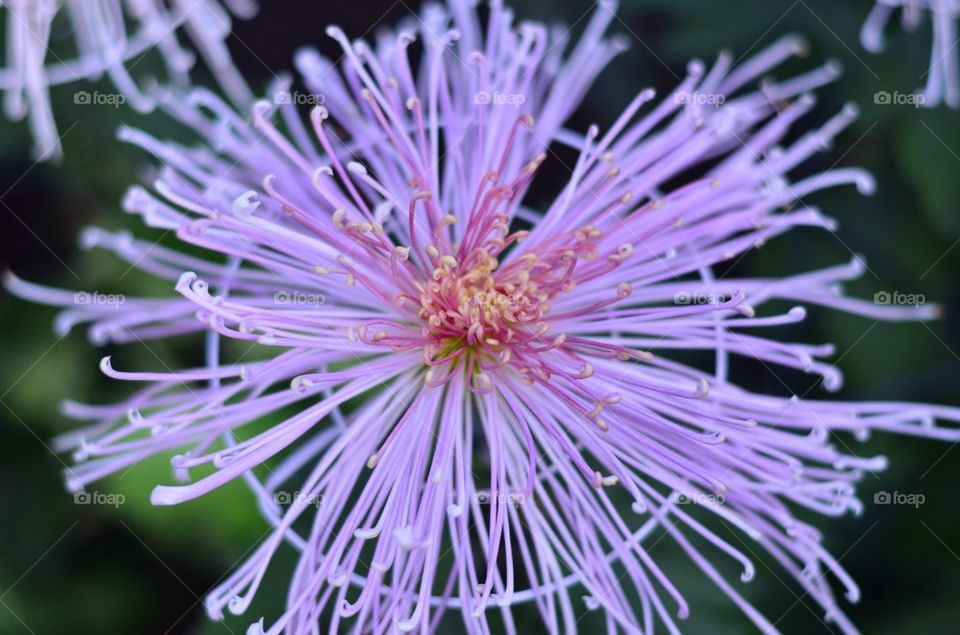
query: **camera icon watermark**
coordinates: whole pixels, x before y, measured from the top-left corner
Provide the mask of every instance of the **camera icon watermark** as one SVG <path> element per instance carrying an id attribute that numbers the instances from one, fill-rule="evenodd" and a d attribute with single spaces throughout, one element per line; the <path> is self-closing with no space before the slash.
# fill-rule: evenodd
<path id="1" fill-rule="evenodd" d="M 682 291 L 674 294 L 673 303 L 677 305 L 718 305 L 728 301 L 729 296 L 721 294 L 709 293 L 697 291 L 693 292 Z"/>
<path id="2" fill-rule="evenodd" d="M 473 497 L 476 503 L 483 505 L 510 505 L 516 507 L 524 503 L 526 499 L 525 495 L 521 493 L 511 492 L 507 493 L 499 492 L 496 495 L 488 491 L 476 492 Z"/>
<path id="3" fill-rule="evenodd" d="M 874 94 L 874 103 L 878 105 L 903 105 L 912 106 L 916 108 L 923 106 L 926 102 L 926 96 L 921 93 L 902 93 L 898 91 L 891 92 L 885 91 L 879 91 Z"/>
<path id="4" fill-rule="evenodd" d="M 117 308 L 125 303 L 126 299 L 124 294 L 105 294 L 97 291 L 91 292 L 82 291 L 74 294 L 73 300 L 73 304 L 78 305 L 82 305 L 101 306 L 105 305 Z"/>
<path id="5" fill-rule="evenodd" d="M 906 505 L 918 508 L 925 503 L 925 495 L 918 493 L 905 493 L 897 491 L 892 492 L 882 491 L 874 493 L 874 504 L 879 505 Z"/>
<path id="6" fill-rule="evenodd" d="M 280 505 L 290 505 L 295 503 L 302 505 L 312 505 L 316 508 L 320 507 L 324 499 L 324 495 L 319 493 L 313 494 L 297 491 L 292 492 L 280 490 L 274 493 L 274 502 Z"/>
<path id="7" fill-rule="evenodd" d="M 105 93 L 98 91 L 92 91 L 81 90 L 74 93 L 73 98 L 74 103 L 78 105 L 89 105 L 119 107 L 126 103 L 127 97 L 121 93 Z"/>
<path id="8" fill-rule="evenodd" d="M 273 299 L 274 304 L 296 306 L 309 306 L 317 308 L 326 304 L 326 298 L 324 294 L 316 293 L 310 293 L 295 291 L 279 291 L 274 294 Z"/>
<path id="9" fill-rule="evenodd" d="M 507 93 L 484 91 L 480 91 L 474 94 L 474 104 L 481 105 L 506 106 L 512 106 L 517 109 L 524 104 L 526 100 L 526 95 L 519 93 Z"/>
<path id="10" fill-rule="evenodd" d="M 322 93 L 313 93 L 297 91 L 291 92 L 282 92 L 275 94 L 273 100 L 276 105 L 280 105 L 291 104 L 303 106 L 311 106 L 324 105 L 326 102 L 326 96 Z"/>
<path id="11" fill-rule="evenodd" d="M 880 305 L 919 306 L 925 304 L 926 299 L 924 294 L 916 293 L 906 293 L 898 291 L 880 291 L 874 294 L 874 304 Z"/>
<path id="12" fill-rule="evenodd" d="M 677 495 L 675 500 L 677 505 L 721 505 L 725 503 L 725 498 L 724 494 L 695 492 L 689 493 L 681 493 Z"/>
<path id="13" fill-rule="evenodd" d="M 74 493 L 74 504 L 81 505 L 103 505 L 110 506 L 117 508 L 125 503 L 125 495 L 118 493 L 107 493 L 96 491 L 79 490 Z"/>
<path id="14" fill-rule="evenodd" d="M 679 105 L 710 106 L 718 108 L 724 104 L 726 100 L 726 96 L 721 93 L 679 92 L 674 95 L 674 102 Z"/>

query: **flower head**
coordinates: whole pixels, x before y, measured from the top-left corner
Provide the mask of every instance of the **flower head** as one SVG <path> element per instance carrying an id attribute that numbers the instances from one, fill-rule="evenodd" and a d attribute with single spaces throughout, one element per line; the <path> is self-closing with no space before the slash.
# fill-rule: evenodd
<path id="1" fill-rule="evenodd" d="M 909 30 L 914 30 L 921 22 L 925 12 L 929 13 L 933 35 L 930 67 L 925 75 L 927 84 L 923 93 L 924 105 L 935 106 L 942 102 L 953 108 L 960 108 L 960 69 L 956 47 L 957 36 L 956 21 L 960 11 L 960 0 L 877 0 L 861 31 L 861 44 L 869 51 L 875 53 L 882 51 L 885 47 L 883 32 L 896 9 L 901 9 L 903 26 Z"/>
<path id="2" fill-rule="evenodd" d="M 0 8 L 6 8 L 7 59 L 0 71 L 0 88 L 4 93 L 4 111 L 9 120 L 18 120 L 28 115 L 38 157 L 48 159 L 61 157 L 61 147 L 49 99 L 49 88 L 55 85 L 108 75 L 123 99 L 139 112 L 148 112 L 154 108 L 154 99 L 140 89 L 128 71 L 148 49 L 155 48 L 161 53 L 171 79 L 181 85 L 188 85 L 187 73 L 194 64 L 195 54 L 181 47 L 175 33 L 180 26 L 187 31 L 204 60 L 235 104 L 248 104 L 254 101 L 248 87 L 232 63 L 225 41 L 231 30 L 231 13 L 241 17 L 251 17 L 257 10 L 255 0 L 227 0 L 225 8 L 216 0 L 197 0 L 169 3 L 159 0 L 108 0 L 100 2 L 63 2 L 59 0 L 0 0 Z M 51 46 L 51 34 L 59 23 L 59 19 L 69 19 L 75 41 L 76 57 L 63 60 Z M 76 93 L 77 103 L 88 103 L 89 94 Z"/>
<path id="3" fill-rule="evenodd" d="M 91 423 L 59 442 L 80 461 L 67 475 L 72 489 L 167 451 L 179 484 L 157 486 L 151 500 L 162 506 L 194 499 L 238 477 L 247 480 L 274 532 L 206 601 L 210 616 L 245 612 L 275 553 L 286 545 L 300 552 L 284 614 L 250 631 L 316 633 L 319 624 L 359 631 L 433 630 L 443 617 L 458 614 L 467 633 L 484 633 L 495 619 L 514 629 L 513 605 L 532 604 L 549 632 L 570 632 L 584 609 L 603 611 L 611 628 L 649 632 L 660 622 L 672 633 L 691 607 L 642 543 L 658 527 L 763 631 L 776 630 L 717 568 L 731 558 L 749 581 L 755 570 L 748 554 L 709 528 L 719 518 L 769 552 L 844 632 L 851 632 L 826 577 L 837 578 L 854 601 L 858 588 L 797 510 L 835 516 L 861 509 L 853 486 L 865 471 L 883 468 L 884 457 L 860 458 L 831 442 L 834 431 L 864 437 L 873 430 L 953 440 L 960 434 L 933 422 L 960 419 L 957 409 L 903 403 L 845 402 L 755 393 L 732 382 L 728 368 L 735 355 L 819 375 L 828 390 L 840 389 L 842 375 L 826 359 L 832 347 L 774 340 L 763 332 L 804 320 L 803 306 L 780 310 L 776 301 L 820 306 L 882 319 L 932 318 L 932 310 L 878 305 L 842 295 L 841 284 L 864 271 L 862 260 L 784 278 L 723 276 L 728 264 L 799 226 L 833 231 L 835 223 L 805 201 L 817 189 L 849 184 L 871 192 L 872 178 L 858 169 L 838 168 L 794 181 L 788 174 L 831 141 L 856 115 L 852 106 L 790 144 L 783 139 L 814 102 L 809 93 L 838 74 L 832 65 L 755 90 L 749 84 L 804 48 L 795 37 L 781 40 L 737 67 L 725 53 L 710 67 L 694 61 L 677 88 L 657 104 L 651 89 L 642 89 L 608 129 L 569 130 L 565 124 L 597 74 L 625 44 L 604 34 L 613 16 L 610 3 L 601 3 L 577 42 L 538 23 L 520 23 L 497 1 L 483 25 L 467 1 L 430 9 L 370 44 L 327 29 L 344 50 L 341 64 L 306 49 L 296 59 L 306 87 L 323 98 L 306 125 L 282 82 L 271 101 L 255 105 L 251 124 L 205 90 L 165 98 L 162 105 L 206 141 L 194 149 L 126 129 L 120 135 L 152 152 L 162 163 L 152 190 L 132 188 L 124 208 L 213 256 L 204 259 L 122 233 L 88 230 L 84 244 L 107 248 L 140 269 L 175 283 L 178 297 L 128 299 L 121 307 L 79 306 L 60 315 L 59 329 L 90 321 L 93 341 L 121 343 L 206 333 L 206 365 L 177 371 L 127 372 L 103 360 L 106 375 L 144 385 L 122 404 L 65 406 L 68 415 Z M 11 278 L 7 284 L 18 294 L 51 304 L 68 305 L 73 295 Z M 223 337 L 270 354 L 255 360 L 220 355 Z M 550 161 L 566 175 L 530 188 Z M 703 365 L 680 361 L 683 350 L 710 354 Z M 555 151 L 566 146 L 577 156 L 568 166 Z"/>

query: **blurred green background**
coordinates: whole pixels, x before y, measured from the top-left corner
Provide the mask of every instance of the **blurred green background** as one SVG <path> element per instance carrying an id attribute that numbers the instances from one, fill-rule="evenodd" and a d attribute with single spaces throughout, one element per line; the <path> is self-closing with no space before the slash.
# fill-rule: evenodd
<path id="1" fill-rule="evenodd" d="M 944 305 L 944 319 L 934 324 L 881 324 L 817 309 L 803 325 L 783 332 L 790 339 L 834 343 L 847 381 L 841 396 L 848 399 L 913 399 L 959 405 L 960 331 L 954 318 L 960 303 L 955 282 L 960 264 L 960 126 L 955 111 L 873 103 L 877 91 L 909 93 L 922 86 L 929 56 L 929 22 L 909 36 L 892 24 L 887 52 L 874 56 L 860 49 L 858 33 L 871 1 L 636 0 L 622 4 L 612 31 L 626 34 L 633 47 L 607 70 L 573 123 L 608 125 L 641 86 L 670 89 L 691 57 L 710 60 L 724 47 L 740 56 L 795 31 L 810 41 L 810 54 L 775 71 L 781 79 L 832 58 L 844 64 L 844 77 L 821 91 L 815 112 L 801 121 L 809 126 L 823 121 L 852 99 L 863 108 L 859 121 L 840 136 L 834 147 L 798 170 L 797 177 L 839 164 L 864 166 L 878 178 L 878 193 L 866 199 L 850 188 L 818 193 L 810 201 L 840 221 L 839 240 L 827 234 L 795 232 L 764 247 L 738 266 L 738 272 L 774 276 L 845 261 L 854 253 L 864 254 L 872 271 L 850 289 L 865 298 L 880 290 L 919 293 Z M 0 551 L 0 633 L 240 633 L 259 615 L 275 616 L 284 594 L 283 567 L 292 565 L 289 556 L 247 616 L 218 625 L 207 621 L 200 602 L 205 593 L 258 542 L 266 530 L 245 487 L 237 483 L 199 501 L 172 508 L 152 508 L 147 501 L 152 484 L 171 480 L 164 461 L 153 461 L 99 484 L 97 491 L 124 494 L 122 506 L 78 505 L 62 486 L 61 472 L 70 457 L 53 455 L 48 440 L 72 425 L 57 412 L 62 398 L 98 403 L 118 398 L 127 389 L 101 377 L 96 364 L 105 351 L 92 348 L 81 331 L 59 340 L 51 333 L 53 311 L 4 296 L 0 296 L 0 325 L 5 333 L 0 366 L 0 505 L 4 546 Z M 138 181 L 151 163 L 142 152 L 114 141 L 114 132 L 121 123 L 142 127 L 159 136 L 182 136 L 183 131 L 163 116 L 141 117 L 119 108 L 74 105 L 75 90 L 112 90 L 106 82 L 90 86 L 70 85 L 52 91 L 66 156 L 61 165 L 34 165 L 29 159 L 27 126 L 0 121 L 0 260 L 19 275 L 55 286 L 124 293 L 165 293 L 107 254 L 76 249 L 78 231 L 89 224 L 136 229 L 141 236 L 156 237 L 118 209 L 124 188 Z M 958 615 L 957 588 L 960 581 L 960 529 L 953 486 L 960 455 L 947 444 L 878 436 L 862 445 L 843 440 L 862 455 L 888 454 L 893 465 L 878 477 L 867 474 L 859 490 L 866 507 L 861 518 L 821 519 L 826 545 L 860 583 L 865 597 L 847 613 L 865 633 L 955 632 Z M 382 27 L 417 9 L 414 2 L 315 3 L 275 0 L 264 5 L 256 22 L 238 23 L 230 46 L 253 87 L 262 88 L 273 74 L 289 68 L 293 50 L 310 43 L 336 56 L 322 26 L 337 22 L 352 36 L 366 32 L 378 17 Z M 652 551 L 694 607 L 687 632 L 753 632 L 745 619 L 664 539 Z M 829 632 L 816 605 L 779 568 L 759 565 L 756 581 L 737 587 L 786 632 Z M 526 0 L 514 3 L 520 16 L 582 24 L 592 3 Z M 200 338 L 150 345 L 170 365 L 197 355 Z M 877 491 L 924 494 L 921 507 L 872 504 Z M 782 391 L 777 380 L 747 365 L 733 369 L 753 388 Z M 156 367 L 153 352 L 125 351 L 126 367 Z M 158 63 L 148 56 L 135 71 L 149 73 Z M 810 379 L 783 373 L 802 390 Z"/>

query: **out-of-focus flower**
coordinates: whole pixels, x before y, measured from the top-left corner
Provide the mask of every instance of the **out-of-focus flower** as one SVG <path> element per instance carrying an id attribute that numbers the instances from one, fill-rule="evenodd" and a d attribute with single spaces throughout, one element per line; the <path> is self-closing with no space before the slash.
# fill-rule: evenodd
<path id="1" fill-rule="evenodd" d="M 834 516 L 861 510 L 854 484 L 886 460 L 854 456 L 834 432 L 863 439 L 874 431 L 956 440 L 957 409 L 908 403 L 846 402 L 752 392 L 730 377 L 733 356 L 817 375 L 829 391 L 842 386 L 829 346 L 780 341 L 763 333 L 803 321 L 809 304 L 886 320 L 930 318 L 935 311 L 846 298 L 840 286 L 864 271 L 861 260 L 782 278 L 729 276 L 732 263 L 798 227 L 832 231 L 835 223 L 805 201 L 820 188 L 851 184 L 868 194 L 874 183 L 861 169 L 839 168 L 791 181 L 792 170 L 823 148 L 856 116 L 851 107 L 787 144 L 788 131 L 814 104 L 809 92 L 837 76 L 832 65 L 756 90 L 747 86 L 803 48 L 795 37 L 779 41 L 736 67 L 725 53 L 710 67 L 693 61 L 676 89 L 656 105 L 652 89 L 642 89 L 608 129 L 569 130 L 564 124 L 623 41 L 604 37 L 614 7 L 602 2 L 574 45 L 563 30 L 522 22 L 495 0 L 483 25 L 468 2 L 454 1 L 380 35 L 375 46 L 326 30 L 343 48 L 342 64 L 305 50 L 296 57 L 308 94 L 277 88 L 272 101 L 256 104 L 251 125 L 206 90 L 164 100 L 162 106 L 205 140 L 195 149 L 126 129 L 121 136 L 147 149 L 162 162 L 153 190 L 132 188 L 124 208 L 213 256 L 206 259 L 124 234 L 91 229 L 83 243 L 111 250 L 137 268 L 175 283 L 178 296 L 75 305 L 60 315 L 58 330 L 89 321 L 94 342 L 142 342 L 205 332 L 206 364 L 178 371 L 128 372 L 103 359 L 104 374 L 144 385 L 122 404 L 65 406 L 67 415 L 90 423 L 59 441 L 80 462 L 67 473 L 72 490 L 169 451 L 177 485 L 158 485 L 151 500 L 165 506 L 197 498 L 235 479 L 246 479 L 275 530 L 206 601 L 210 616 L 245 612 L 277 550 L 286 543 L 300 553 L 284 613 L 267 626 L 259 620 L 249 632 L 384 631 L 434 631 L 443 616 L 461 620 L 466 633 L 486 633 L 495 621 L 515 632 L 515 605 L 533 604 L 549 633 L 573 632 L 584 610 L 602 610 L 610 629 L 675 632 L 692 607 L 642 544 L 652 530 L 663 531 L 764 633 L 777 631 L 720 571 L 730 560 L 742 567 L 741 581 L 753 579 L 752 551 L 765 550 L 842 631 L 853 632 L 830 588 L 836 578 L 855 602 L 857 585 L 824 547 L 810 513 Z M 71 305 L 75 295 L 9 278 L 14 293 L 53 305 Z M 743 535 L 733 543 L 712 529 L 720 523 Z M 244 345 L 222 359 L 222 337 Z M 316 103 L 305 126 L 296 104 Z M 554 172 L 530 193 L 537 172 Z"/>
<path id="2" fill-rule="evenodd" d="M 231 30 L 231 13 L 242 18 L 252 17 L 257 9 L 255 0 L 67 0 L 0 0 L 0 9 L 6 22 L 6 40 L 3 65 L 0 69 L 0 89 L 4 94 L 4 112 L 9 119 L 18 120 L 28 116 L 36 147 L 35 154 L 43 159 L 60 158 L 61 148 L 49 97 L 50 86 L 108 75 L 119 93 L 111 99 L 123 99 L 139 112 L 149 112 L 154 106 L 154 99 L 143 92 L 128 71 L 149 49 L 156 49 L 162 54 L 168 74 L 174 82 L 185 86 L 196 56 L 178 42 L 177 29 L 184 30 L 224 90 L 237 105 L 252 104 L 252 93 L 232 62 L 225 41 Z M 69 22 L 75 54 L 67 57 L 50 38 L 62 20 Z M 74 96 L 78 103 L 87 103 L 91 94 L 82 92 Z"/>
<path id="3" fill-rule="evenodd" d="M 861 43 L 868 51 L 876 53 L 886 48 L 883 31 L 896 9 L 902 9 L 902 23 L 906 29 L 913 30 L 921 23 L 924 13 L 928 13 L 932 24 L 933 36 L 930 67 L 925 75 L 926 80 L 923 105 L 935 106 L 942 102 L 953 108 L 960 107 L 960 71 L 957 46 L 958 37 L 956 24 L 960 9 L 960 0 L 878 0 L 861 29 Z"/>

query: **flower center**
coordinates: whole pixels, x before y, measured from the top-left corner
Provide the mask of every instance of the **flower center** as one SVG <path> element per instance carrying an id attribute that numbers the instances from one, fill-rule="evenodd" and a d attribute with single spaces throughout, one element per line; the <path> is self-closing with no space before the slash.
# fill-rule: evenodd
<path id="1" fill-rule="evenodd" d="M 629 297 L 631 285 L 606 278 L 634 252 L 631 242 L 617 245 L 594 224 L 579 225 L 581 205 L 601 205 L 600 220 L 630 205 L 630 191 L 605 201 L 603 187 L 619 173 L 614 165 L 588 200 L 570 199 L 565 221 L 570 228 L 537 225 L 531 230 L 510 231 L 511 218 L 535 172 L 548 156 L 541 150 L 510 177 L 504 172 L 519 130 L 533 127 L 532 116 L 520 115 L 510 130 L 498 162 L 481 177 L 468 213 L 460 217 L 444 212 L 445 201 L 436 201 L 430 176 L 415 171 L 411 182 L 417 189 L 409 198 L 405 225 L 386 232 L 367 208 L 364 220 L 353 220 L 345 208 L 333 213 L 334 224 L 370 257 L 359 263 L 344 255 L 336 257 L 338 268 L 321 267 L 317 272 L 344 275 L 349 287 L 358 282 L 383 300 L 395 304 L 404 315 L 399 320 L 371 319 L 347 333 L 365 344 L 383 346 L 399 351 L 422 348 L 427 367 L 425 382 L 434 386 L 447 382 L 458 368 L 466 370 L 473 391 L 486 392 L 493 386 L 490 373 L 510 364 L 525 383 L 548 382 L 554 375 L 580 381 L 594 374 L 586 355 L 627 359 L 640 355 L 621 345 L 566 334 L 580 319 Z M 351 164 L 349 171 L 378 191 L 383 189 L 360 164 Z M 379 272 L 397 283 L 391 295 L 375 277 Z M 326 110 L 316 110 L 315 123 L 321 132 Z M 420 101 L 412 98 L 406 106 L 419 114 Z M 583 294 L 569 293 L 582 286 Z M 515 244 L 530 239 L 522 248 Z"/>
<path id="2" fill-rule="evenodd" d="M 440 347 L 440 353 L 455 347 L 467 347 L 497 354 L 519 338 L 529 337 L 537 329 L 526 326 L 539 323 L 548 309 L 552 290 L 533 267 L 536 260 L 533 256 L 524 257 L 500 270 L 498 260 L 486 253 L 478 253 L 473 262 L 463 265 L 451 266 L 453 262 L 444 262 L 434 271 L 431 279 L 420 285 L 420 316 L 425 322 L 424 337 Z"/>

